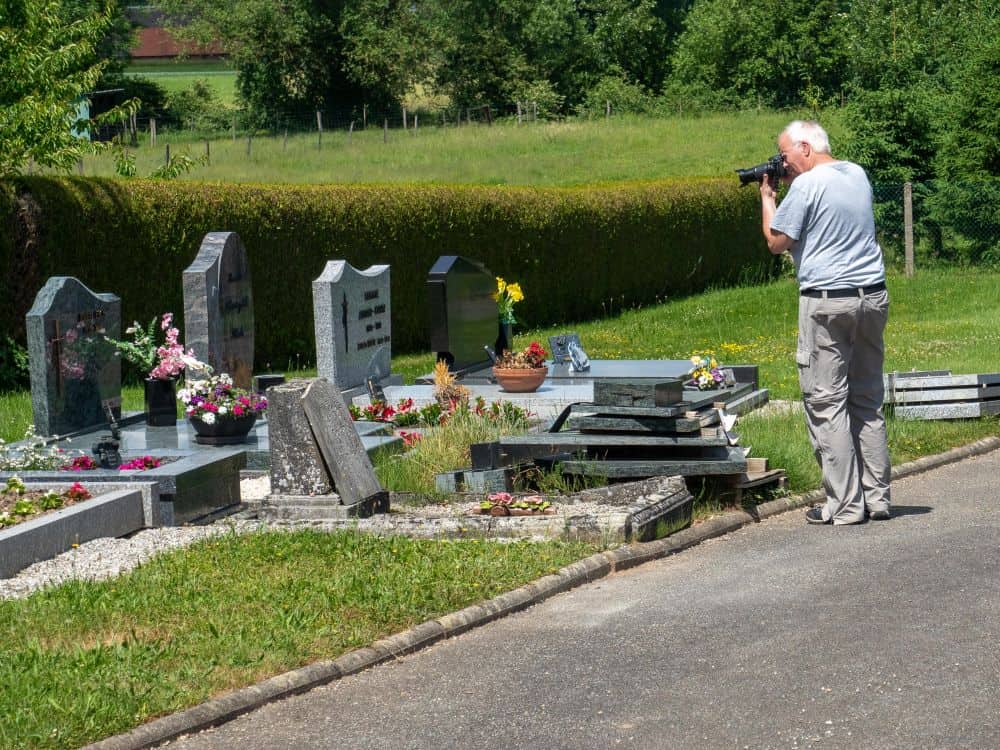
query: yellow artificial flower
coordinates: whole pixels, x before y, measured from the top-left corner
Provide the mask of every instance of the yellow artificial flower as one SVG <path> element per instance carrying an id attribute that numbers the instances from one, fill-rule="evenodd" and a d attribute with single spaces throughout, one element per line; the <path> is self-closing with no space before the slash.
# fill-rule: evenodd
<path id="1" fill-rule="evenodd" d="M 518 302 L 523 300 L 524 296 L 518 282 L 508 286 L 507 290 L 513 301 L 514 302 Z"/>

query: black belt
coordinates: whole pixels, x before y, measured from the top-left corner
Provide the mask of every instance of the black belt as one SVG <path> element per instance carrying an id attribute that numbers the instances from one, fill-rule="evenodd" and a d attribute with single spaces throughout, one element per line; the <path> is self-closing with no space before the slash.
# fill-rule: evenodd
<path id="1" fill-rule="evenodd" d="M 836 298 L 859 297 L 886 290 L 886 285 L 883 281 L 870 286 L 857 288 L 845 288 L 828 290 L 812 289 L 804 289 L 800 291 L 801 296 L 816 298 Z"/>

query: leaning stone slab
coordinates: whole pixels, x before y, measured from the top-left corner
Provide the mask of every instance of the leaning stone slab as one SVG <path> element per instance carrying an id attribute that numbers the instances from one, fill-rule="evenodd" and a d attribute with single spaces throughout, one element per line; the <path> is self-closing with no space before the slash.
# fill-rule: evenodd
<path id="1" fill-rule="evenodd" d="M 115 484 L 101 485 L 102 494 L 68 507 L 59 509 L 0 531 L 0 577 L 8 578 L 33 563 L 53 558 L 77 545 L 102 537 L 121 537 L 148 527 L 144 513 L 142 488 L 135 485 L 124 487 Z M 29 490 L 53 490 L 61 492 L 69 488 L 71 483 L 26 483 Z"/>
<path id="2" fill-rule="evenodd" d="M 268 388 L 268 427 L 269 431 L 271 492 L 277 496 L 309 497 L 326 495 L 334 491 L 334 482 L 327 468 L 314 437 L 301 400 L 310 382 L 306 379 L 298 379 Z"/>
<path id="3" fill-rule="evenodd" d="M 317 378 L 309 383 L 302 395 L 302 403 L 316 443 L 343 503 L 350 506 L 358 505 L 362 507 L 364 516 L 375 512 L 388 512 L 389 496 L 379 483 L 370 460 L 355 429 L 347 406 L 336 387 L 327 379 Z"/>

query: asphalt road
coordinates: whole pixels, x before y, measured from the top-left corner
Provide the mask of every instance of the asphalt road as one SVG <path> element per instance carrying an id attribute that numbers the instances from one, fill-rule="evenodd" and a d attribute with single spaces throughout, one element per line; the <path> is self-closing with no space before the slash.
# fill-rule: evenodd
<path id="1" fill-rule="evenodd" d="M 809 526 L 799 509 L 656 562 L 613 575 L 417 653 L 261 709 L 215 729 L 169 743 L 170 749 L 343 748 L 763 748 L 1000 748 L 1000 450 L 894 482 L 894 518 L 852 527 Z"/>

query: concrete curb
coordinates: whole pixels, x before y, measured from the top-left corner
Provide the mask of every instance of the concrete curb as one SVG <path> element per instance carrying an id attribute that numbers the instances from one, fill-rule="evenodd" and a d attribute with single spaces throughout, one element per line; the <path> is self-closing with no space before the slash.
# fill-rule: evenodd
<path id="1" fill-rule="evenodd" d="M 798 496 L 773 500 L 756 506 L 753 513 L 735 511 L 713 518 L 660 540 L 632 545 L 593 555 L 507 593 L 420 624 L 408 630 L 379 640 L 367 647 L 351 651 L 334 660 L 326 660 L 299 668 L 210 700 L 197 706 L 151 721 L 129 732 L 88 745 L 82 750 L 141 750 L 221 724 L 269 703 L 301 693 L 423 648 L 445 638 L 452 637 L 540 602 L 554 595 L 622 570 L 663 558 L 774 515 L 810 505 L 824 498 L 821 488 Z M 907 477 L 967 458 L 1000 449 L 1000 437 L 990 437 L 943 453 L 918 459 L 893 469 L 892 479 Z"/>

